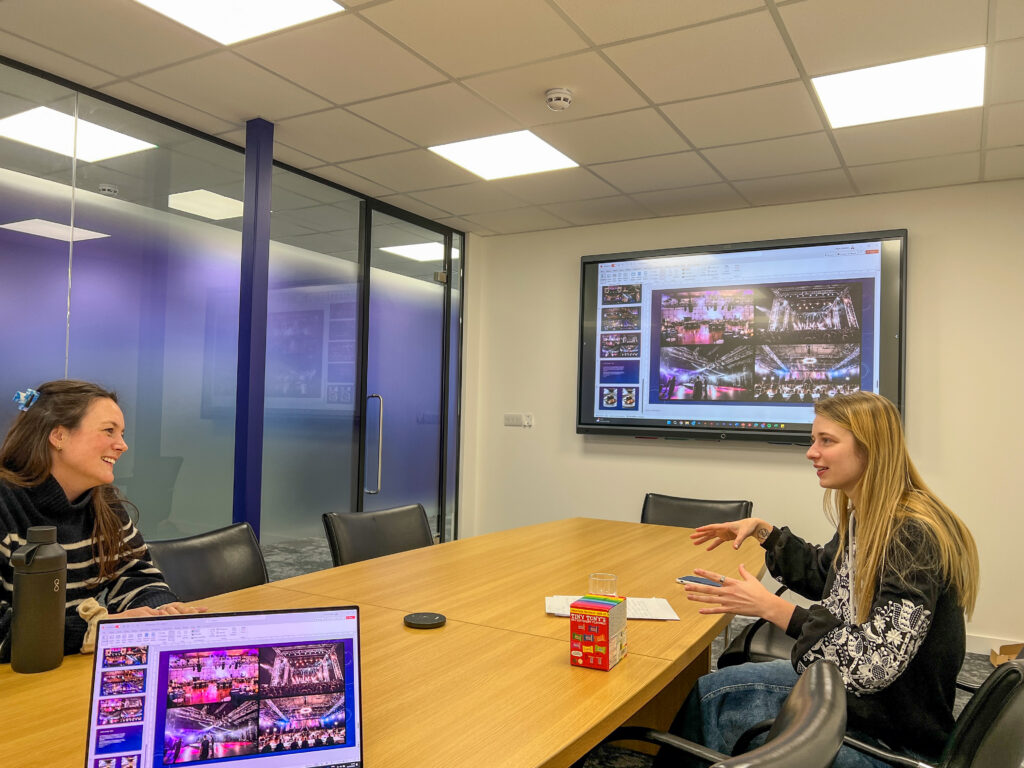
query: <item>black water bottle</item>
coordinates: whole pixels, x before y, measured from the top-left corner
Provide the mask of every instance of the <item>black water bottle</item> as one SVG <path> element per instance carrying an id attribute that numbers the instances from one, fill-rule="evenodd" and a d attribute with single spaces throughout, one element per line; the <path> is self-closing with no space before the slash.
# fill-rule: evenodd
<path id="1" fill-rule="evenodd" d="M 25 673 L 43 672 L 60 666 L 63 659 L 65 620 L 65 601 L 67 566 L 67 554 L 63 547 L 56 543 L 56 526 L 34 526 L 27 530 L 27 543 L 14 552 L 11 559 L 14 573 L 13 610 L 11 633 L 11 665 L 14 672 Z"/>

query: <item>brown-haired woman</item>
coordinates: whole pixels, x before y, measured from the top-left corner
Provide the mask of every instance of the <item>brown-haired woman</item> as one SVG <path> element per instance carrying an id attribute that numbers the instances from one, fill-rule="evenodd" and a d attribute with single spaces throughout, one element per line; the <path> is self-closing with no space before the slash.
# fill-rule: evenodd
<path id="1" fill-rule="evenodd" d="M 13 585 L 12 553 L 24 543 L 29 526 L 56 525 L 58 542 L 68 551 L 65 636 L 65 653 L 78 653 L 86 633 L 87 623 L 78 616 L 78 606 L 90 597 L 102 601 L 110 613 L 126 618 L 161 614 L 192 613 L 197 611 L 180 603 L 152 562 L 143 539 L 126 512 L 122 501 L 113 485 L 113 465 L 128 448 L 124 440 L 124 418 L 114 393 L 84 381 L 62 380 L 46 383 L 14 396 L 22 409 L 0 447 L 0 656 L 7 657 Z"/>
<path id="2" fill-rule="evenodd" d="M 736 547 L 750 535 L 761 541 L 769 571 L 790 589 L 819 603 L 806 610 L 769 591 L 741 565 L 738 579 L 698 569 L 697 574 L 721 582 L 721 588 L 687 584 L 688 599 L 708 604 L 701 613 L 728 613 L 766 618 L 795 639 L 792 660 L 736 665 L 699 678 L 671 730 L 727 754 L 745 729 L 775 714 L 801 672 L 816 660 L 825 659 L 839 667 L 847 692 L 848 731 L 869 742 L 879 742 L 910 757 L 936 762 L 952 729 L 955 682 L 965 654 L 965 614 L 971 615 L 978 592 L 979 566 L 975 543 L 967 527 L 925 484 L 908 456 L 899 414 L 890 401 L 873 393 L 860 392 L 818 401 L 807 455 L 825 492 L 825 508 L 838 531 L 824 548 L 806 543 L 788 530 L 755 518 L 697 528 L 691 539 L 712 549 L 729 540 Z M 888 765 L 844 745 L 833 768 Z"/>

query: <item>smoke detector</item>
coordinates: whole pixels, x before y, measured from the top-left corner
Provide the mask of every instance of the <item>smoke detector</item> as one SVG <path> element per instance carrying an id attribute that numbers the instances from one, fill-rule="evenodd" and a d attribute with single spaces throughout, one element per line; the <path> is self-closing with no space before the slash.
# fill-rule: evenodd
<path id="1" fill-rule="evenodd" d="M 98 186 L 98 192 L 104 195 L 115 197 L 119 195 L 119 189 L 117 185 L 109 183 L 100 183 Z"/>
<path id="2" fill-rule="evenodd" d="M 566 88 L 553 88 L 546 91 L 545 96 L 545 100 L 548 108 L 553 111 L 563 111 L 567 109 L 572 105 L 573 97 L 572 92 Z"/>

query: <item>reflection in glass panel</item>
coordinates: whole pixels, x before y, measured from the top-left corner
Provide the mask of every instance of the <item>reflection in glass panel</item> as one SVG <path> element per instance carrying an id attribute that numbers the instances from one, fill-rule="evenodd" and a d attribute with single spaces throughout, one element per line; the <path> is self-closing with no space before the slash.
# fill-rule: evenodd
<path id="1" fill-rule="evenodd" d="M 72 264 L 69 361 L 68 376 L 101 382 L 118 391 L 126 418 L 128 451 L 117 466 L 118 483 L 140 510 L 140 528 L 149 538 L 173 538 L 227 525 L 232 519 L 233 464 L 241 219 L 221 220 L 168 207 L 170 197 L 179 193 L 203 188 L 241 201 L 244 166 L 243 154 L 87 96 L 79 97 L 79 119 L 153 145 L 90 163 L 79 159 L 76 166 L 75 225 L 110 235 L 104 238 L 75 243 Z"/>
<path id="2" fill-rule="evenodd" d="M 15 391 L 64 376 L 68 279 L 70 241 L 67 234 L 71 219 L 73 161 L 70 157 L 7 138 L 0 138 L 0 313 L 0 326 L 4 331 L 0 344 L 0 400 L 8 404 Z M 10 68 L 0 66 L 0 120 L 46 106 L 69 116 L 75 113 L 75 94 L 70 90 Z M 18 411 L 13 407 L 0 408 L 0 434 L 5 434 Z M 32 234 L 48 224 L 52 235 Z"/>
<path id="3" fill-rule="evenodd" d="M 449 341 L 448 388 L 448 426 L 446 446 L 446 492 L 443 541 L 450 541 L 457 538 L 458 492 L 458 464 L 460 440 L 459 428 L 460 420 L 459 410 L 461 377 L 461 304 L 464 244 L 462 235 L 454 234 L 452 240 L 451 263 L 448 279 L 451 290 Z"/>
<path id="4" fill-rule="evenodd" d="M 444 286 L 435 279 L 435 272 L 443 270 L 443 237 L 439 234 L 374 210 L 371 235 L 370 305 L 368 329 L 367 395 L 379 394 L 383 402 L 382 419 L 379 402 L 370 401 L 367 417 L 364 487 L 376 492 L 363 494 L 364 509 L 373 510 L 415 503 L 422 504 L 436 534 L 439 509 L 441 384 L 444 304 Z"/>
<path id="5" fill-rule="evenodd" d="M 273 579 L 331 566 L 321 520 L 323 512 L 350 512 L 357 453 L 355 421 L 359 346 L 358 342 L 359 292 L 358 253 L 359 199 L 285 169 L 275 168 L 273 175 L 267 337 L 261 539 Z"/>

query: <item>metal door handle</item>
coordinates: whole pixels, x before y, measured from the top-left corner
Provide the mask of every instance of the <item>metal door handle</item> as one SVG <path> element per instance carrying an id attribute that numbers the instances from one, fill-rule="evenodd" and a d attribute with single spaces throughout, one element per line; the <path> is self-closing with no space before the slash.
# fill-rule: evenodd
<path id="1" fill-rule="evenodd" d="M 381 491 L 382 471 L 383 439 L 383 399 L 381 395 L 377 394 L 372 394 L 367 397 L 367 401 L 373 398 L 378 398 L 380 406 L 378 428 L 378 449 L 377 484 L 375 490 L 370 490 L 364 487 L 364 492 L 368 494 L 377 494 Z"/>

